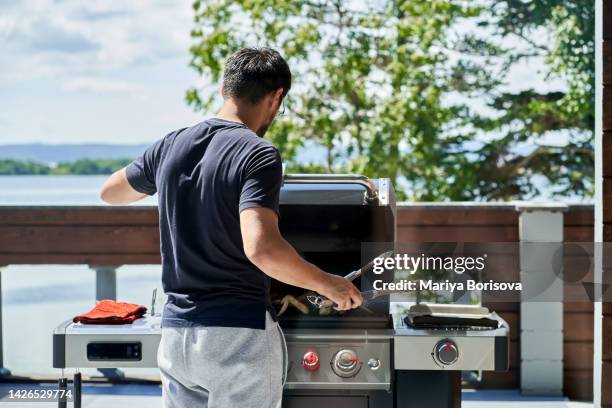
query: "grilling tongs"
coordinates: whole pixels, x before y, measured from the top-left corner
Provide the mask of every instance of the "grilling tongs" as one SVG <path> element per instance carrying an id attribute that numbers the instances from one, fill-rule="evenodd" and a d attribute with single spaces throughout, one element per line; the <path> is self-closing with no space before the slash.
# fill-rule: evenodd
<path id="1" fill-rule="evenodd" d="M 318 294 L 307 296 L 307 300 L 317 308 L 323 308 L 335 306 L 335 303 L 331 300 L 323 296 Z M 362 298 L 365 302 L 381 296 L 402 292 L 401 291 L 385 290 L 371 290 L 369 291 L 361 292 Z M 344 276 L 345 279 L 352 281 L 361 276 L 365 272 L 372 271 L 374 266 L 374 259 L 366 265 Z M 393 251 L 388 251 L 375 258 L 385 258 L 393 255 Z"/>

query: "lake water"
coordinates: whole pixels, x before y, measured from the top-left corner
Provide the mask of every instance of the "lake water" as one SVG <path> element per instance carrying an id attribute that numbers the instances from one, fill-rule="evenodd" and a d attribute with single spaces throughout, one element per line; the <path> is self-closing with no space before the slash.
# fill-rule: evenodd
<path id="1" fill-rule="evenodd" d="M 99 199 L 99 190 L 107 176 L 51 176 L 0 176 L 0 205 L 15 205 L 19 204 L 36 205 L 106 205 Z M 156 204 L 155 197 L 147 197 L 138 204 Z"/>
<path id="2" fill-rule="evenodd" d="M 54 327 L 62 321 L 89 310 L 95 302 L 95 273 L 84 265 L 14 265 L 2 268 L 2 298 L 4 365 L 15 375 L 34 375 L 57 376 L 58 370 L 52 368 L 52 332 Z M 0 205 L 104 205 L 99 198 L 99 189 L 107 176 L 0 176 Z M 152 290 L 156 288 L 161 294 L 161 269 L 159 265 L 138 265 L 119 267 L 117 274 L 118 299 L 150 307 Z M 124 371 L 129 375 L 155 375 L 157 370 L 132 369 Z M 155 198 L 151 197 L 138 203 L 155 205 Z M 85 374 L 95 374 L 95 370 L 88 370 Z"/>

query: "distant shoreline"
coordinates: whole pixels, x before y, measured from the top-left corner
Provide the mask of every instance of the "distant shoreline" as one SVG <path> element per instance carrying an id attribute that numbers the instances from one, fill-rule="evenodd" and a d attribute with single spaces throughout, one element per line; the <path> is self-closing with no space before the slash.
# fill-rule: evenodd
<path id="1" fill-rule="evenodd" d="M 55 165 L 37 161 L 27 160 L 0 159 L 0 174 L 5 176 L 9 175 L 13 176 L 24 175 L 108 175 L 119 169 L 123 168 L 133 160 L 132 158 L 111 158 L 109 159 L 83 159 L 61 162 Z"/>

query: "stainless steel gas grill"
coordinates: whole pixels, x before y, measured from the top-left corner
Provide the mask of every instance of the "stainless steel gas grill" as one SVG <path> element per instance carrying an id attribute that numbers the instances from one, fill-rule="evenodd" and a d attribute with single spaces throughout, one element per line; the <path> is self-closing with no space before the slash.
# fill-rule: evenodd
<path id="1" fill-rule="evenodd" d="M 374 302 L 367 310 L 357 309 L 341 314 L 322 315 L 311 308 L 307 314 L 290 305 L 278 319 L 285 332 L 289 354 L 289 365 L 284 402 L 285 407 L 393 407 L 393 363 L 392 359 L 393 325 L 389 310 L 389 302 Z M 297 249 L 304 258 L 328 272 L 343 276 L 362 266 L 362 242 L 395 242 L 395 197 L 387 179 L 370 180 L 362 176 L 340 175 L 319 176 L 313 175 L 293 175 L 286 177 L 281 196 L 280 227 L 284 237 Z M 274 281 L 270 292 L 273 300 L 289 295 L 308 305 L 303 290 Z M 358 279 L 354 283 L 359 287 L 363 281 Z M 372 288 L 360 287 L 362 291 Z"/>
<path id="2" fill-rule="evenodd" d="M 427 322 L 427 326 L 419 327 L 403 315 L 391 316 L 388 296 L 349 312 L 339 313 L 330 308 L 317 308 L 310 304 L 305 290 L 274 281 L 271 288 L 271 296 L 286 336 L 289 364 L 283 406 L 289 408 L 310 407 L 314 406 L 339 408 L 352 407 L 460 407 L 461 370 L 506 370 L 508 365 L 508 325 L 493 313 L 488 318 L 498 323 L 496 328 L 478 329 L 453 320 L 456 324 L 448 326 L 448 320 L 440 319 L 441 312 L 432 307 L 431 316 L 417 317 Z M 285 238 L 309 261 L 329 272 L 343 276 L 363 266 L 362 243 L 369 242 L 387 243 L 392 247 L 396 239 L 396 217 L 394 192 L 388 180 L 354 175 L 287 175 L 281 192 L 280 227 Z M 131 325 L 117 326 L 88 326 L 66 322 L 59 326 L 54 333 L 54 368 L 111 367 L 154 367 L 160 332 L 158 316 L 147 316 Z M 354 282 L 364 292 L 372 290 L 366 278 Z"/>

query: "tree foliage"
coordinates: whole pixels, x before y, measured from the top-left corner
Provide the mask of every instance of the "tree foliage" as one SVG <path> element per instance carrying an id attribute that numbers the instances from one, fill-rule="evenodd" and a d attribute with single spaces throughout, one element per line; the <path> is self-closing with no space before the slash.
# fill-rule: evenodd
<path id="1" fill-rule="evenodd" d="M 493 174 L 487 188 L 488 178 L 483 179 L 484 195 L 496 197 L 490 190 L 503 185 L 505 194 L 511 197 L 528 197 L 539 193 L 538 188 L 531 181 L 534 174 L 546 177 L 557 195 L 591 196 L 593 187 L 594 154 L 593 149 L 594 105 L 594 2 L 587 0 L 544 0 L 536 1 L 510 0 L 496 0 L 479 23 L 484 26 L 491 26 L 498 37 L 516 39 L 515 46 L 504 51 L 502 75 L 518 63 L 527 64 L 530 70 L 541 69 L 547 81 L 562 80 L 566 89 L 551 89 L 545 92 L 531 88 L 517 92 L 492 90 L 489 105 L 500 113 L 497 117 L 484 119 L 479 124 L 488 131 L 497 133 L 498 137 L 482 149 L 480 172 Z M 545 61 L 544 67 L 528 65 L 536 56 Z"/>
<path id="2" fill-rule="evenodd" d="M 30 161 L 23 161 L 8 159 L 0 160 L 0 175 L 44 175 L 49 174 L 49 167 L 46 165 L 41 163 Z"/>
<path id="3" fill-rule="evenodd" d="M 294 86 L 287 98 L 288 115 L 277 120 L 267 136 L 278 146 L 289 169 L 363 173 L 373 177 L 391 177 L 403 197 L 420 200 L 471 200 L 528 198 L 541 192 L 534 176 L 549 181 L 556 194 L 587 194 L 592 183 L 593 63 L 593 5 L 583 0 L 561 1 L 487 0 L 470 2 L 451 0 L 382 0 L 374 2 L 303 0 L 213 0 L 193 2 L 195 25 L 192 31 L 191 66 L 205 79 L 207 86 L 187 90 L 186 100 L 194 109 L 209 112 L 213 108 L 225 58 L 240 47 L 257 45 L 278 48 L 288 60 L 294 74 Z M 504 80 L 516 64 L 529 63 L 540 56 L 546 63 L 540 67 L 548 80 L 559 78 L 567 84 L 562 90 L 508 89 Z M 308 139 L 325 148 L 325 163 L 296 163 L 296 151 Z M 552 41 L 534 41 L 540 31 L 548 34 Z"/>

